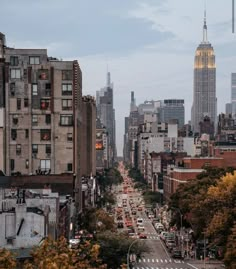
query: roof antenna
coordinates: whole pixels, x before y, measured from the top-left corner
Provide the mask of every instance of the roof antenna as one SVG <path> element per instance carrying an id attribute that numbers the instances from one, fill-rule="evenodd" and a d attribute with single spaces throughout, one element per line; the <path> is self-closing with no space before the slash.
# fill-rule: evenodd
<path id="1" fill-rule="evenodd" d="M 204 15 L 204 19 L 203 34 L 203 43 L 207 43 L 208 42 L 207 39 L 207 31 L 206 16 L 206 0 L 205 0 Z"/>
<path id="2" fill-rule="evenodd" d="M 232 0 L 232 33 L 235 33 L 234 28 L 235 24 L 234 19 L 234 15 L 235 9 L 234 4 L 234 0 Z"/>

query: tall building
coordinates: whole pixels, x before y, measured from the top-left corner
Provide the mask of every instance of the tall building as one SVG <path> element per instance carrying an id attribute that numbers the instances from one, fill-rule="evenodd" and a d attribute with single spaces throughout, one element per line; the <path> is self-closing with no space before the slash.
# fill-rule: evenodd
<path id="1" fill-rule="evenodd" d="M 204 19 L 203 34 L 203 40 L 197 48 L 195 55 L 194 66 L 194 86 L 193 95 L 192 118 L 192 124 L 194 132 L 199 132 L 199 123 L 203 120 L 205 116 L 208 116 L 216 127 L 217 108 L 216 89 L 216 71 L 215 58 L 214 51 L 212 45 L 208 42 L 207 36 L 206 11 L 205 13 Z"/>
<path id="2" fill-rule="evenodd" d="M 95 98 L 91 96 L 83 96 L 82 99 L 82 126 L 81 141 L 82 139 L 81 148 L 81 152 L 83 153 L 81 156 L 81 175 L 84 176 L 95 176 L 96 174 L 96 146 L 95 148 L 96 142 L 96 105 Z"/>
<path id="3" fill-rule="evenodd" d="M 185 122 L 185 115 L 184 100 L 180 99 L 168 99 L 161 101 L 161 105 L 159 109 L 160 122 L 163 122 L 170 123 L 170 122 L 175 120 L 178 125 L 179 128 L 182 128 Z"/>
<path id="4" fill-rule="evenodd" d="M 231 106 L 232 112 L 232 114 L 235 119 L 236 117 L 236 73 L 232 73 L 231 76 L 231 102 L 232 108 Z"/>
<path id="5" fill-rule="evenodd" d="M 81 113 L 82 91 L 82 75 L 81 70 L 77 61 L 60 61 L 55 58 L 48 57 L 46 49 L 18 49 L 6 47 L 5 43 L 5 39 L 0 33 L 0 54 L 4 54 L 0 62 L 4 64 L 2 67 L 5 73 L 4 80 L 1 84 L 0 98 L 5 111 L 4 116 L 4 122 L 5 132 L 4 145 L 5 167 L 4 171 L 7 175 L 16 174 L 30 175 L 41 174 L 55 174 L 70 173 L 75 175 L 76 202 L 80 203 L 81 195 L 80 169 L 81 147 Z"/>
<path id="6" fill-rule="evenodd" d="M 113 83 L 111 83 L 110 76 L 110 72 L 108 72 L 107 75 L 107 85 L 99 91 L 97 91 L 96 96 L 97 114 L 97 118 L 99 118 L 101 122 L 105 127 L 108 132 L 108 136 L 109 142 L 108 140 L 109 148 L 109 157 L 110 155 L 109 166 L 113 164 L 116 157 L 116 147 L 115 126 L 115 111 L 113 103 Z"/>

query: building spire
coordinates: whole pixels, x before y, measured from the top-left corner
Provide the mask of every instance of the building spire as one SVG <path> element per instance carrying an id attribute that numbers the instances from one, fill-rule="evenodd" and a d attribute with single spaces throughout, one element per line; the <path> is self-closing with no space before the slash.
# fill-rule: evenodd
<path id="1" fill-rule="evenodd" d="M 203 34 L 203 43 L 208 43 L 207 36 L 207 31 L 206 16 L 206 1 L 205 3 L 204 15 L 204 19 Z"/>

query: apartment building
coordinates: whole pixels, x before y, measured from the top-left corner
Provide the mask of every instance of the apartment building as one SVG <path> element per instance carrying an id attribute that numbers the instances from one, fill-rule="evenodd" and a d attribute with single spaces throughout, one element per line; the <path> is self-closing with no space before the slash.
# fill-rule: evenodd
<path id="1" fill-rule="evenodd" d="M 45 174 L 78 173 L 80 157 L 79 130 L 81 122 L 82 79 L 80 67 L 77 61 L 60 61 L 55 58 L 48 57 L 46 49 L 16 49 L 5 47 L 4 54 L 4 62 L 5 78 L 3 90 L 0 98 L 4 100 L 5 114 L 5 171 L 7 175 L 18 173 L 23 174 L 37 174 L 41 173 Z"/>

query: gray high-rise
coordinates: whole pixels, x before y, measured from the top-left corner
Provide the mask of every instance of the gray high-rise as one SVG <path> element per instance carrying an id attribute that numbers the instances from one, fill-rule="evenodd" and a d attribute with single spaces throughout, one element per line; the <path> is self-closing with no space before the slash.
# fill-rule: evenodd
<path id="1" fill-rule="evenodd" d="M 192 118 L 192 125 L 194 132 L 199 132 L 199 123 L 203 120 L 205 116 L 208 116 L 214 124 L 216 124 L 217 110 L 216 87 L 216 73 L 215 58 L 214 51 L 212 45 L 208 41 L 207 36 L 206 13 L 204 18 L 203 35 L 203 40 L 197 48 L 195 55 L 194 68 L 194 90 L 193 95 Z"/>
<path id="2" fill-rule="evenodd" d="M 232 109 L 231 113 L 232 111 L 232 115 L 235 119 L 236 117 L 236 73 L 232 73 L 231 76 L 231 106 L 232 104 L 231 109 Z"/>
<path id="3" fill-rule="evenodd" d="M 115 110 L 113 106 L 113 83 L 111 83 L 110 76 L 110 72 L 108 72 L 107 75 L 107 85 L 99 91 L 97 91 L 96 96 L 97 112 L 97 116 L 100 120 L 102 124 L 106 127 L 108 133 L 109 153 L 109 165 L 110 167 L 113 163 L 116 157 L 116 144 L 115 139 L 116 141 L 115 130 Z"/>

